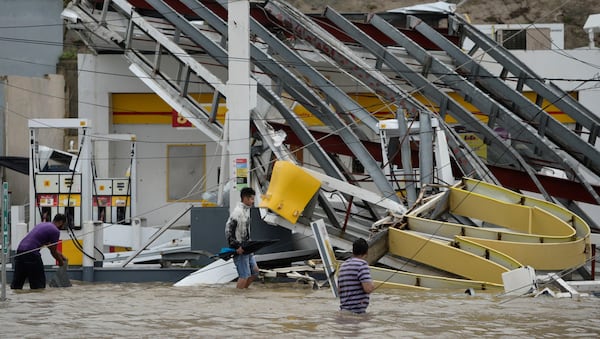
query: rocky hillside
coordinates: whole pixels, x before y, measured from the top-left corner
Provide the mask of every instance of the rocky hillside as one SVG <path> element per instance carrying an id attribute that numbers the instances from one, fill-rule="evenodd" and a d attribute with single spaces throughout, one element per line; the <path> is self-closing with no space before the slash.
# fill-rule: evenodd
<path id="1" fill-rule="evenodd" d="M 600 14 L 600 0 L 497 0 L 493 1 L 487 0 L 451 0 L 447 2 L 458 3 L 457 12 L 468 16 L 473 24 L 484 23 L 565 23 L 565 49 L 587 46 L 588 42 L 588 35 L 582 28 L 589 14 Z M 327 5 L 341 12 L 379 12 L 391 9 L 436 1 L 402 0 L 288 0 L 288 2 L 297 7 L 302 11 L 308 13 L 321 12 Z M 596 46 L 600 46 L 600 38 L 596 37 Z"/>

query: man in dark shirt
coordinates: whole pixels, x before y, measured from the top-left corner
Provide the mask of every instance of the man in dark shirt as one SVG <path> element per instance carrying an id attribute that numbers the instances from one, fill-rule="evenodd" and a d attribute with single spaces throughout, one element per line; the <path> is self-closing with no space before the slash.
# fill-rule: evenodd
<path id="1" fill-rule="evenodd" d="M 375 288 L 370 273 L 370 269 L 366 259 L 368 251 L 368 244 L 365 239 L 360 238 L 353 242 L 353 257 L 347 260 L 341 265 L 338 278 L 338 287 L 340 299 L 340 309 L 350 311 L 354 313 L 365 313 L 370 301 L 369 295 Z"/>
<path id="2" fill-rule="evenodd" d="M 14 262 L 14 269 L 13 280 L 11 284 L 11 289 L 22 289 L 26 279 L 29 279 L 29 284 L 31 289 L 42 289 L 46 287 L 46 280 L 43 262 L 41 257 L 40 250 L 43 246 L 47 246 L 53 256 L 57 261 L 59 266 L 63 266 L 66 261 L 66 259 L 56 247 L 60 237 L 60 229 L 64 226 L 66 219 L 65 214 L 57 214 L 54 218 L 52 222 L 43 222 L 35 226 L 23 239 L 19 244 Z"/>

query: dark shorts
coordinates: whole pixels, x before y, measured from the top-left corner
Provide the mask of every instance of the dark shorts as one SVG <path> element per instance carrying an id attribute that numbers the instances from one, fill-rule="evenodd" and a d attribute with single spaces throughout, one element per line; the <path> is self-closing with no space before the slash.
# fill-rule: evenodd
<path id="1" fill-rule="evenodd" d="M 39 253 L 24 253 L 26 254 L 17 253 L 14 259 L 14 268 L 13 279 L 11 285 L 11 289 L 22 289 L 25 282 L 28 278 L 31 289 L 42 289 L 46 287 L 46 278 L 42 259 Z"/>

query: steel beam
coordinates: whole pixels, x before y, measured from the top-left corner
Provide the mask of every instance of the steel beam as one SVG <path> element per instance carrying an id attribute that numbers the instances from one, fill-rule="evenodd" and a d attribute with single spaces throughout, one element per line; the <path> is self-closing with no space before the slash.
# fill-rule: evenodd
<path id="1" fill-rule="evenodd" d="M 509 52 L 502 46 L 498 44 L 458 15 L 449 16 L 449 25 L 457 26 L 463 32 L 479 47 L 501 64 L 508 71 L 523 78 L 524 84 L 546 99 L 551 102 L 591 132 L 600 128 L 600 117 L 599 117 L 575 100 L 553 83 L 546 84 L 542 79 L 520 60 Z M 595 145 L 597 135 L 590 135 L 589 143 Z"/>
<path id="2" fill-rule="evenodd" d="M 251 57 L 257 65 L 268 73 L 276 76 L 280 79 L 285 90 L 296 98 L 301 98 L 300 101 L 320 120 L 326 124 L 342 137 L 353 153 L 364 165 L 371 175 L 375 184 L 383 196 L 398 202 L 400 202 L 393 188 L 383 173 L 359 139 L 346 124 L 344 124 L 322 99 L 295 76 L 255 45 L 251 45 Z M 227 53 L 219 46 L 207 38 L 203 34 L 169 6 L 160 0 L 148 0 L 147 2 L 151 5 L 170 22 L 179 29 L 220 63 L 227 64 Z M 227 30 L 223 20 L 200 3 L 189 0 L 182 0 L 194 13 L 201 17 L 223 36 L 227 36 Z M 257 24 L 252 18 L 251 25 Z"/>
<path id="3" fill-rule="evenodd" d="M 456 62 L 461 70 L 468 71 L 487 91 L 508 104 L 515 105 L 514 112 L 530 124 L 536 125 L 540 136 L 547 137 L 569 154 L 596 174 L 600 176 L 600 151 L 594 147 L 595 140 L 591 140 L 589 144 L 571 130 L 545 112 L 543 108 L 527 99 L 518 91 L 514 90 L 487 70 L 475 62 L 472 58 L 465 54 L 456 46 L 443 41 L 441 34 L 435 34 L 430 27 L 418 25 L 417 29 L 445 50 Z M 520 84 L 528 86 L 572 117 L 583 126 L 592 131 L 598 128 L 600 120 L 597 116 L 589 117 L 594 113 L 583 111 L 563 98 L 571 96 L 555 87 L 548 87 L 530 70 L 520 61 L 488 38 L 483 38 L 484 34 L 466 24 L 464 28 L 470 37 L 474 38 L 484 49 L 512 73 L 518 76 Z"/>
<path id="4" fill-rule="evenodd" d="M 420 111 L 429 111 L 427 108 L 383 74 L 367 64 L 345 45 L 319 26 L 314 23 L 314 21 L 295 9 L 281 2 L 274 0 L 267 3 L 264 8 L 281 22 L 281 24 L 292 31 L 297 37 L 301 38 L 319 50 L 325 55 L 333 60 L 347 72 L 362 80 L 364 84 L 390 101 L 394 102 L 398 107 L 406 110 L 411 114 L 415 115 Z"/>
<path id="5" fill-rule="evenodd" d="M 375 42 L 365 43 L 365 47 L 382 56 L 388 65 L 415 86 L 421 89 L 426 96 L 431 98 L 442 108 L 444 102 L 448 113 L 454 117 L 470 130 L 474 129 L 483 136 L 486 143 L 494 145 L 513 160 L 513 165 L 522 168 L 529 176 L 546 199 L 551 199 L 536 177 L 534 172 L 525 160 L 517 151 L 503 143 L 495 132 L 488 126 L 484 124 L 470 112 L 449 97 L 421 75 L 415 73 L 412 69 Z M 457 86 L 464 80 L 446 65 L 430 54 L 380 17 L 374 16 L 369 22 L 374 26 L 406 49 L 408 53 L 420 63 L 429 62 L 432 70 L 438 74 L 444 74 L 441 80 L 452 86 Z M 473 92 L 477 89 L 467 82 L 464 89 Z M 356 38 L 363 42 L 361 38 L 357 33 Z"/>
<path id="6" fill-rule="evenodd" d="M 457 103 L 444 92 L 438 89 L 434 84 L 418 73 L 376 41 L 371 38 L 334 10 L 328 7 L 324 15 L 346 33 L 394 71 L 400 76 L 409 82 L 429 99 L 436 103 L 440 108 L 440 116 L 446 116 L 442 112 L 449 113 L 465 126 L 480 125 L 478 131 L 488 143 L 500 149 L 512 157 L 514 166 L 525 168 L 528 166 L 522 157 L 515 151 L 507 147 L 492 130 L 483 124 L 462 106 Z M 380 29 L 383 33 L 397 42 L 402 41 L 411 41 L 405 35 L 398 31 L 389 23 L 377 16 L 371 19 L 380 23 Z M 467 172 L 475 173 L 483 180 L 490 182 L 498 182 L 484 166 L 471 166 L 469 162 L 464 163 L 458 165 L 468 165 Z M 466 149 L 457 145 L 453 140 L 454 150 L 458 151 Z M 414 43 L 414 49 L 420 48 L 422 54 L 426 54 L 425 50 Z M 473 155 L 468 157 L 473 159 Z"/>
<path id="7" fill-rule="evenodd" d="M 472 98 L 476 105 L 481 109 L 491 106 L 499 110 L 498 120 L 503 122 L 503 126 L 509 130 L 513 136 L 525 137 L 529 142 L 537 148 L 533 151 L 543 152 L 544 160 L 555 161 L 561 164 L 563 169 L 568 169 L 571 175 L 578 178 L 581 183 L 586 186 L 591 195 L 600 203 L 600 197 L 592 188 L 586 179 L 582 176 L 577 167 L 570 159 L 555 150 L 556 147 L 544 138 L 537 136 L 530 125 L 521 123 L 520 119 L 514 116 L 514 113 L 499 104 L 483 93 L 476 87 L 472 85 L 469 92 L 473 96 Z M 413 16 L 409 16 L 409 21 L 410 25 L 437 45 L 442 48 L 454 58 L 458 58 L 460 53 L 461 58 L 467 58 L 463 61 L 473 60 L 454 46 L 451 46 L 445 38 L 428 25 L 417 18 Z M 580 139 L 565 128 L 566 131 L 575 137 L 578 141 L 572 140 L 575 144 L 579 144 L 583 149 L 575 146 L 575 148 L 587 157 L 592 156 L 594 161 L 599 166 L 590 168 L 595 174 L 600 174 L 600 153 L 594 148 Z M 469 83 L 462 80 L 459 84 L 445 82 L 451 86 L 464 89 Z M 563 145 L 563 150 L 572 157 L 578 159 L 569 148 L 575 145 Z M 480 67 L 478 72 L 485 72 Z M 441 78 L 445 80 L 446 76 Z M 560 132 L 557 131 L 552 134 Z"/>
<path id="8" fill-rule="evenodd" d="M 287 64 L 309 79 L 312 86 L 316 87 L 325 94 L 329 101 L 333 102 L 343 112 L 349 113 L 355 116 L 372 131 L 377 132 L 377 124 L 378 120 L 361 106 L 353 100 L 343 91 L 307 62 L 296 52 L 291 49 L 264 27 L 259 24 L 256 20 L 252 20 L 251 27 L 252 34 L 255 34 L 267 44 L 274 54 L 279 56 L 284 59 Z"/>
<path id="9" fill-rule="evenodd" d="M 158 42 L 163 44 L 165 49 L 172 53 L 179 61 L 186 65 L 186 69 L 191 69 L 201 78 L 214 86 L 215 90 L 215 94 L 213 100 L 213 108 L 208 119 L 209 123 L 215 121 L 215 113 L 219 98 L 224 96 L 225 90 L 225 86 L 219 79 L 215 77 L 205 68 L 178 46 L 165 37 L 130 8 L 120 8 L 124 14 L 127 10 L 131 10 L 131 21 L 139 28 Z M 302 124 L 298 122 L 298 118 L 272 93 L 265 87 L 261 85 L 259 89 L 263 97 L 267 97 L 269 102 L 274 105 L 287 120 L 289 124 L 296 134 L 302 137 L 303 140 L 308 140 L 306 144 L 308 149 L 326 173 L 335 177 L 344 178 L 337 170 L 337 169 L 309 133 L 304 129 Z M 201 124 L 193 117 L 187 117 L 195 126 L 209 135 L 215 135 L 206 130 L 205 124 Z M 139 66 L 145 63 L 140 59 L 129 56 L 130 61 Z M 178 102 L 182 100 L 181 96 L 171 92 L 169 96 L 175 98 L 179 98 Z M 143 77 L 147 82 L 152 75 L 145 71 L 146 75 Z M 332 207 L 322 206 L 325 211 L 331 211 Z M 151 88 L 158 87 L 164 87 L 157 82 Z M 337 220 L 329 220 L 336 226 Z M 170 86 L 165 86 L 168 91 Z M 333 212 L 327 213 L 333 215 Z M 173 100 L 166 100 L 170 102 Z"/>

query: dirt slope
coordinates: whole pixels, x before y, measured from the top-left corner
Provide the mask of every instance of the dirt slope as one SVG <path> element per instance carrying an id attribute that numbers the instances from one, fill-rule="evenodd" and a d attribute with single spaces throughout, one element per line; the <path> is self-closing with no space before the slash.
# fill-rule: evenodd
<path id="1" fill-rule="evenodd" d="M 472 23 L 564 23 L 566 28 L 565 37 L 565 49 L 587 46 L 588 42 L 587 34 L 582 28 L 589 14 L 600 14 L 600 0 L 594 0 L 464 0 L 455 0 L 447 2 L 458 3 L 457 13 L 468 15 Z M 391 9 L 436 1 L 400 0 L 288 0 L 289 3 L 297 7 L 302 11 L 308 13 L 315 13 L 322 12 L 325 7 L 329 6 L 341 12 L 379 12 Z M 600 38 L 597 33 L 596 40 L 596 46 L 600 46 Z"/>

